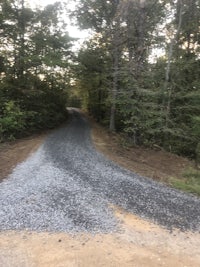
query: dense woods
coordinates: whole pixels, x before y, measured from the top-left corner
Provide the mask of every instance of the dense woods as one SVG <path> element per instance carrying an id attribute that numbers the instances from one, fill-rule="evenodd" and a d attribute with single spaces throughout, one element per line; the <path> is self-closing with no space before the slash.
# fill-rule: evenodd
<path id="1" fill-rule="evenodd" d="M 0 6 L 0 76 L 1 80 L 0 85 L 0 141 L 16 138 L 44 128 L 51 128 L 58 124 L 66 118 L 66 103 L 68 83 L 67 84 L 69 63 L 71 56 L 71 42 L 65 28 L 65 23 L 61 18 L 63 8 L 61 4 L 57 3 L 47 6 L 43 9 L 38 9 L 32 10 L 24 0 L 2 0 Z"/>
<path id="2" fill-rule="evenodd" d="M 191 157 L 198 157 L 200 137 L 200 39 L 200 1 L 193 0 L 161 1 L 156 0 L 98 1 L 89 1 L 85 0 L 78 4 L 74 14 L 81 28 L 88 28 L 93 29 L 94 35 L 81 49 L 77 59 L 79 63 L 76 71 L 77 85 L 82 96 L 86 107 L 98 120 L 109 127 L 111 131 L 115 130 L 124 132 L 131 143 L 138 145 L 153 146 L 157 145 L 173 152 Z"/>
<path id="3" fill-rule="evenodd" d="M 113 131 L 123 132 L 130 143 L 135 145 L 158 146 L 181 155 L 199 159 L 200 149 L 200 0 L 112 0 L 88 0 L 76 1 L 76 9 L 70 12 L 71 19 L 75 21 L 79 28 L 92 30 L 93 34 L 80 48 L 78 52 L 72 53 L 71 46 L 73 42 L 67 32 L 67 26 L 64 19 L 65 6 L 60 3 L 49 5 L 42 9 L 31 9 L 24 0 L 1 0 L 0 9 L 0 41 L 1 45 L 0 54 L 0 140 L 4 141 L 38 129 L 53 127 L 65 119 L 65 105 L 76 105 L 86 109 L 101 123 Z"/>

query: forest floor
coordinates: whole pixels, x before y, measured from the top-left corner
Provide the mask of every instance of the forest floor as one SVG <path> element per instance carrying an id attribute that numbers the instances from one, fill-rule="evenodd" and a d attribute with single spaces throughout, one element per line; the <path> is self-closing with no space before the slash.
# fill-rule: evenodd
<path id="1" fill-rule="evenodd" d="M 137 146 L 131 146 L 127 143 L 124 142 L 125 138 L 117 134 L 112 133 L 94 121 L 90 119 L 92 122 L 92 136 L 93 142 L 97 150 L 98 150 L 108 157 L 111 160 L 118 163 L 121 166 L 140 175 L 151 178 L 158 181 L 170 185 L 170 179 L 173 177 L 179 179 L 183 179 L 183 173 L 189 169 L 195 166 L 194 162 L 188 159 L 165 151 L 161 147 L 157 147 L 153 149 Z"/>
<path id="2" fill-rule="evenodd" d="M 16 267 L 20 266 L 27 267 L 91 267 L 95 266 L 100 267 L 116 267 L 120 266 L 129 267 L 158 267 L 163 266 L 186 267 L 195 267 L 200 266 L 200 261 L 199 250 L 200 242 L 199 233 L 185 232 L 180 232 L 178 229 L 171 232 L 161 227 L 127 212 L 115 206 L 114 208 L 116 217 L 122 222 L 123 227 L 123 231 L 119 233 L 103 234 L 85 234 L 47 233 L 39 233 L 24 231 L 0 231 L 0 261 L 3 267 Z M 121 139 L 119 135 L 113 135 L 94 122 L 92 122 L 93 127 L 92 134 L 93 141 L 97 149 L 102 152 L 109 158 L 124 167 L 142 175 L 164 182 L 168 181 L 168 177 L 172 176 L 181 177 L 183 170 L 192 166 L 192 162 L 184 158 L 159 150 L 153 150 L 137 147 L 133 148 L 129 148 L 121 144 Z M 41 145 L 48 133 L 45 133 L 9 143 L 0 146 L 0 179 L 5 178 L 19 162 L 23 161 Z"/>

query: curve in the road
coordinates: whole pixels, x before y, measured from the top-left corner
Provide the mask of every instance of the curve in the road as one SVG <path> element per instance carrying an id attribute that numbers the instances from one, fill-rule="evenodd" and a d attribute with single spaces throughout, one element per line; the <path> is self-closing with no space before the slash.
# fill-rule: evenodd
<path id="1" fill-rule="evenodd" d="M 48 231 L 77 231 L 108 232 L 116 229 L 118 224 L 112 211 L 110 204 L 119 206 L 133 213 L 157 223 L 170 229 L 176 228 L 184 230 L 200 231 L 200 199 L 194 196 L 189 195 L 133 173 L 122 168 L 107 159 L 95 150 L 92 144 L 90 136 L 90 127 L 88 121 L 76 109 L 71 109 L 70 114 L 70 120 L 66 126 L 57 130 L 49 136 L 39 150 L 25 161 L 17 166 L 12 174 L 0 184 L 0 230 L 11 229 L 45 230 Z"/>

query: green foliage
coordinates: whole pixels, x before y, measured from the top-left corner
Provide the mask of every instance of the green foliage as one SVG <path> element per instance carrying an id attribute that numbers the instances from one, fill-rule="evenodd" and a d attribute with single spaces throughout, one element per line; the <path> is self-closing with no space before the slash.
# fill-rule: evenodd
<path id="1" fill-rule="evenodd" d="M 115 16 L 118 3 L 118 1 L 97 0 L 95 1 L 89 0 L 81 0 L 83 1 L 78 1 L 77 5 L 77 9 L 74 11 L 72 15 L 78 20 L 79 24 L 82 29 L 86 29 L 91 28 L 98 32 L 100 32 L 105 28 L 111 25 Z"/>
<path id="2" fill-rule="evenodd" d="M 13 101 L 8 101 L 10 102 L 5 102 L 2 111 L 3 111 L 1 116 L 0 119 L 0 141 L 7 140 L 5 139 L 11 140 L 18 136 L 24 131 L 25 127 L 25 122 L 26 116 L 25 112 L 21 111 L 19 106 Z"/>
<path id="3" fill-rule="evenodd" d="M 199 79 L 200 75 L 199 44 L 199 26 L 197 18 L 199 17 L 199 1 L 178 1 L 177 4 L 170 1 L 143 1 L 118 1 L 99 1 L 82 1 L 74 13 L 81 28 L 91 28 L 97 33 L 80 51 L 78 58 L 78 65 L 75 69 L 76 73 L 75 78 L 79 93 L 79 97 L 83 99 L 84 106 L 101 122 L 108 124 L 110 114 L 109 110 L 113 103 L 116 104 L 115 111 L 115 119 L 116 129 L 126 133 L 129 139 L 134 143 L 149 146 L 156 144 L 172 152 L 190 157 L 198 157 L 198 147 L 200 135 L 199 125 L 200 103 L 200 94 Z M 165 23 L 168 36 L 174 36 L 179 23 L 180 7 L 181 2 L 183 7 L 181 28 L 176 40 L 174 40 L 169 77 L 166 85 L 166 68 L 169 45 L 165 43 L 165 39 L 161 29 Z M 156 63 L 150 63 L 147 50 L 151 51 L 155 47 L 166 49 L 166 55 L 159 58 Z M 116 99 L 112 98 L 115 93 Z"/>
<path id="4" fill-rule="evenodd" d="M 183 179 L 178 179 L 172 178 L 171 177 L 170 182 L 173 186 L 174 187 L 190 193 L 193 193 L 200 196 L 200 171 L 196 170 L 192 168 L 189 169 L 183 173 Z"/>
<path id="5" fill-rule="evenodd" d="M 196 151 L 195 149 L 196 155 L 196 165 L 199 169 L 200 165 L 200 141 L 198 144 L 197 142 Z"/>
<path id="6" fill-rule="evenodd" d="M 40 82 L 40 89 L 34 90 L 23 90 L 18 89 L 13 85 L 8 85 L 3 87 L 4 90 L 0 90 L 1 96 L 0 124 L 0 140 L 3 141 L 12 139 L 20 137 L 29 134 L 38 130 L 43 129 L 52 128 L 58 125 L 65 120 L 67 115 L 66 106 L 66 101 L 67 99 L 64 91 L 53 88 L 54 89 L 49 88 L 48 84 Z M 21 93 L 16 93 L 18 91 Z"/>
<path id="7" fill-rule="evenodd" d="M 172 91 L 170 98 L 170 112 L 168 118 L 169 126 L 171 130 L 170 138 L 167 136 L 165 143 L 171 146 L 173 152 L 195 158 L 195 150 L 200 138 L 199 120 L 200 108 L 200 96 L 199 92 L 200 88 L 198 83 L 200 75 L 199 69 L 199 65 L 200 61 L 193 57 L 189 60 L 186 58 L 176 60 L 176 62 L 172 64 L 171 85 Z"/>
<path id="8" fill-rule="evenodd" d="M 63 30 L 66 26 L 64 21 L 60 17 L 64 9 L 61 3 L 56 3 L 39 10 L 32 10 L 24 5 L 23 1 L 11 0 L 3 0 L 0 4 L 0 15 L 2 15 L 2 19 L 0 39 L 1 47 L 0 56 L 4 59 L 2 68 L 3 66 L 7 77 L 20 80 L 22 86 L 27 86 L 27 78 L 29 74 L 35 73 L 37 77 L 42 76 L 44 80 L 50 71 L 52 76 L 55 76 L 59 73 L 65 73 L 65 69 L 69 67 L 68 61 L 71 56 L 70 48 L 72 39 L 69 37 L 68 33 Z"/>
<path id="9" fill-rule="evenodd" d="M 79 52 L 73 68 L 73 76 L 71 80 L 71 89 L 70 104 L 87 108 L 99 122 L 109 125 L 110 116 L 110 108 L 115 106 L 115 117 L 116 129 L 126 133 L 128 137 L 133 143 L 148 146 L 156 144 L 172 152 L 194 158 L 199 162 L 200 124 L 200 90 L 199 29 L 199 1 L 154 1 L 109 1 L 103 0 L 91 1 L 77 1 L 77 8 L 73 13 L 82 29 L 90 28 L 95 32 L 93 37 L 83 45 Z M 16 83 L 16 76 L 18 86 L 11 86 L 8 93 L 4 94 L 5 102 L 14 101 L 22 112 L 26 113 L 26 124 L 31 128 L 53 127 L 55 121 L 60 121 L 65 111 L 63 99 L 67 99 L 64 93 L 68 88 L 66 81 L 69 72 L 70 42 L 69 36 L 58 29 L 58 15 L 61 11 L 60 4 L 50 5 L 36 13 L 25 10 L 25 29 L 17 28 L 16 23 L 7 24 L 7 21 L 16 22 L 17 20 L 10 1 L 4 1 L 7 20 L 3 20 L 3 30 L 6 34 L 6 41 L 15 48 L 11 52 L 2 47 L 2 60 L 0 57 L 0 71 L 7 71 L 9 78 Z M 165 55 L 153 63 L 149 59 L 149 54 L 154 47 L 165 49 Z M 169 77 L 166 80 L 166 70 L 170 36 L 175 36 L 171 58 Z M 176 37 L 176 31 L 180 21 L 180 4 L 183 4 L 182 20 L 180 30 Z M 23 55 L 23 75 L 19 76 L 20 65 L 18 59 Z M 27 33 L 23 44 L 22 29 Z M 24 48 L 24 52 L 20 51 L 21 43 Z M 168 33 L 165 40 L 164 32 Z M 38 78 L 42 77 L 43 82 Z"/>
<path id="10" fill-rule="evenodd" d="M 40 91 L 35 91 L 28 93 L 28 91 L 24 97 L 23 105 L 23 109 L 26 110 L 27 114 L 27 118 L 26 122 L 29 130 L 48 128 L 52 128 L 59 124 L 61 122 L 66 118 L 66 98 L 63 92 L 54 89 L 50 90 L 46 88 L 40 88 Z"/>
<path id="11" fill-rule="evenodd" d="M 99 45 L 100 40 L 95 38 L 89 42 L 91 43 L 85 43 L 86 47 L 80 50 L 77 60 L 78 60 L 79 64 L 77 68 L 75 68 L 76 73 L 75 77 L 78 73 L 77 82 L 79 88 L 80 94 L 85 104 L 84 108 L 87 108 L 90 113 L 99 121 L 104 121 L 107 115 L 108 109 L 108 85 L 110 82 L 110 71 L 109 69 L 111 64 L 110 57 L 105 53 L 107 52 L 106 48 Z"/>
<path id="12" fill-rule="evenodd" d="M 71 39 L 64 30 L 65 26 L 65 22 L 61 19 L 61 15 L 64 11 L 62 4 L 58 2 L 52 5 L 48 5 L 42 9 L 33 10 L 26 6 L 26 1 L 18 0 L 2 0 L 0 4 L 0 42 L 1 46 L 0 55 L 0 141 L 8 140 L 20 137 L 41 129 L 54 127 L 66 119 L 66 113 L 67 93 L 69 86 L 69 78 L 70 66 L 69 61 L 73 55 L 70 50 L 71 44 Z"/>

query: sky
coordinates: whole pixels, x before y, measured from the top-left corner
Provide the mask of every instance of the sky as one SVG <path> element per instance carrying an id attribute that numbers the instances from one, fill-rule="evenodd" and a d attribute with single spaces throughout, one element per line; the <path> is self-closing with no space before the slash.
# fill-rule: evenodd
<path id="1" fill-rule="evenodd" d="M 49 4 L 52 4 L 56 2 L 57 1 L 63 2 L 67 3 L 67 6 L 73 10 L 73 9 L 75 5 L 73 0 L 28 0 L 29 5 L 34 8 L 34 7 L 38 6 L 39 7 L 43 7 Z M 84 31 L 80 30 L 76 27 L 70 24 L 70 20 L 67 20 L 68 25 L 67 30 L 68 31 L 70 36 L 76 38 L 80 38 L 79 44 L 80 43 L 81 43 L 89 37 L 89 33 L 88 31 Z"/>

